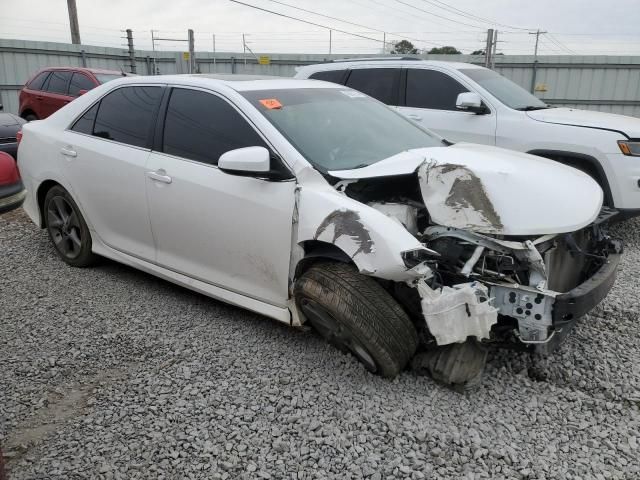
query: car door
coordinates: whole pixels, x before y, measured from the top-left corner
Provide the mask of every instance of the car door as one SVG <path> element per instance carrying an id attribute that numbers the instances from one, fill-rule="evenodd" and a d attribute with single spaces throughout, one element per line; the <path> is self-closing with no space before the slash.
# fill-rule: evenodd
<path id="1" fill-rule="evenodd" d="M 96 87 L 96 83 L 87 75 L 83 73 L 78 72 L 74 72 L 71 78 L 69 85 L 68 92 L 69 96 L 75 98 L 79 96 L 83 93 L 92 89 Z"/>
<path id="2" fill-rule="evenodd" d="M 56 145 L 63 172 L 71 187 L 74 199 L 79 203 L 88 222 L 95 232 L 106 245 L 119 251 L 153 262 L 155 258 L 155 248 L 150 226 L 145 188 L 145 174 L 157 113 L 164 88 L 157 86 L 123 86 L 109 93 L 84 113 L 63 135 Z"/>
<path id="3" fill-rule="evenodd" d="M 53 70 L 49 76 L 44 86 L 44 90 L 41 94 L 42 98 L 40 101 L 40 114 L 39 118 L 43 119 L 47 117 L 64 106 L 72 100 L 68 94 L 68 86 L 72 75 L 72 71 L 57 70 Z"/>
<path id="4" fill-rule="evenodd" d="M 486 114 L 479 114 L 457 110 L 456 105 L 457 96 L 461 93 L 470 91 L 463 84 L 448 74 L 437 70 L 422 68 L 407 68 L 405 84 L 401 95 L 403 101 L 399 111 L 419 124 L 436 132 L 448 140 L 454 142 L 468 142 L 495 145 L 497 118 L 495 110 L 490 108 Z"/>
<path id="5" fill-rule="evenodd" d="M 167 103 L 164 127 L 157 145 L 159 151 L 152 152 L 147 168 L 147 190 L 151 223 L 157 250 L 157 264 L 190 277 L 284 308 L 288 297 L 288 276 L 291 248 L 292 224 L 296 181 L 271 181 L 249 176 L 232 175 L 217 168 L 217 161 L 222 153 L 239 148 L 253 146 L 269 146 L 246 117 L 227 100 L 209 91 L 185 88 L 174 88 Z"/>

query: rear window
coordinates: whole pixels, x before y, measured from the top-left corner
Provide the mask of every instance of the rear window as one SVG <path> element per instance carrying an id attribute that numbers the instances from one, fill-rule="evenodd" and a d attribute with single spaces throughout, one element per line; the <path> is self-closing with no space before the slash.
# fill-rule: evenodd
<path id="1" fill-rule="evenodd" d="M 308 78 L 312 79 L 326 81 L 339 84 L 343 84 L 345 75 L 347 70 L 330 70 L 328 71 L 321 71 L 313 74 Z"/>
<path id="2" fill-rule="evenodd" d="M 69 94 L 73 96 L 78 96 L 81 90 L 90 90 L 96 86 L 94 82 L 87 76 L 81 73 L 74 73 L 71 79 L 69 86 Z"/>
<path id="3" fill-rule="evenodd" d="M 346 85 L 351 88 L 358 90 L 388 105 L 398 105 L 397 99 L 399 88 L 400 69 L 388 68 L 377 68 L 373 69 L 358 69 L 352 70 Z"/>
<path id="4" fill-rule="evenodd" d="M 42 88 L 50 72 L 49 71 L 45 71 L 40 73 L 28 84 L 28 89 L 38 90 L 42 90 Z"/>
<path id="5" fill-rule="evenodd" d="M 67 94 L 67 86 L 69 82 L 71 76 L 71 72 L 67 71 L 52 71 L 49 77 L 46 85 L 45 90 L 52 93 Z"/>

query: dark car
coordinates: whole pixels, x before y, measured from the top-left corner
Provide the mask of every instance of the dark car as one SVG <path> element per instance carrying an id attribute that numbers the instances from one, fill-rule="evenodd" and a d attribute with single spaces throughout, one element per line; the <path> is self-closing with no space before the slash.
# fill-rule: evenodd
<path id="1" fill-rule="evenodd" d="M 2 106 L 0 103 L 0 152 L 5 152 L 11 155 L 15 159 L 17 159 L 17 134 L 21 127 L 26 121 L 14 114 L 6 113 L 1 112 Z"/>
<path id="2" fill-rule="evenodd" d="M 4 152 L 0 152 L 0 214 L 13 210 L 21 206 L 25 198 L 26 194 L 18 169 L 16 162 L 11 155 Z"/>
<path id="3" fill-rule="evenodd" d="M 123 73 L 118 71 L 71 67 L 67 68 L 45 68 L 33 76 L 25 85 L 19 93 L 19 110 L 20 116 L 28 121 L 46 118 L 62 107 L 87 91 L 111 80 L 122 77 Z"/>

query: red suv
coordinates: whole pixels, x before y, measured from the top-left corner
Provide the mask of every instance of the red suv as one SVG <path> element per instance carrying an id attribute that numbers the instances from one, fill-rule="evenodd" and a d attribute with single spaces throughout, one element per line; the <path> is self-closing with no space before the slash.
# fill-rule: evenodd
<path id="1" fill-rule="evenodd" d="M 44 119 L 80 95 L 93 88 L 108 81 L 122 77 L 123 73 L 117 71 L 82 68 L 48 68 L 40 71 L 27 82 L 20 92 L 19 97 L 19 108 L 20 116 L 28 121 L 40 119 Z"/>

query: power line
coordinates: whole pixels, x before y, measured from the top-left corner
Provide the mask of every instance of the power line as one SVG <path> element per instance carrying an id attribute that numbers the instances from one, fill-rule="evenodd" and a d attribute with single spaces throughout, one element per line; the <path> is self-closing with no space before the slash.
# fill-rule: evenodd
<path id="1" fill-rule="evenodd" d="M 277 0 L 266 0 L 268 1 L 294 9 L 315 15 L 325 18 L 338 21 L 347 24 L 364 28 L 377 32 L 385 34 L 392 34 L 392 33 L 361 24 L 342 19 L 337 17 L 328 15 L 296 6 Z M 438 44 L 424 40 L 407 37 L 408 39 L 421 42 L 428 43 L 434 45 L 438 45 Z"/>
<path id="2" fill-rule="evenodd" d="M 296 21 L 308 24 L 329 30 L 350 35 L 361 38 L 364 38 L 376 42 L 380 42 L 380 39 L 369 37 L 355 33 L 342 30 L 334 28 L 295 17 L 261 7 L 254 5 L 242 2 L 238 0 L 228 0 L 231 2 L 235 3 L 269 13 L 286 18 Z"/>
<path id="3" fill-rule="evenodd" d="M 445 17 L 443 16 L 429 11 L 415 6 L 402 0 L 394 0 L 397 2 L 407 6 L 418 11 L 422 12 L 435 17 L 443 19 L 447 21 L 475 28 L 482 30 L 484 27 L 478 25 L 474 25 Z"/>
<path id="4" fill-rule="evenodd" d="M 577 53 L 569 48 L 550 34 L 547 34 L 547 38 L 566 52 L 573 55 L 577 55 Z"/>
<path id="5" fill-rule="evenodd" d="M 421 0 L 424 2 L 458 15 L 472 20 L 485 22 L 495 26 L 499 26 L 519 30 L 523 30 L 528 31 L 532 29 L 522 27 L 518 27 L 506 24 L 501 23 L 493 20 L 478 16 L 469 12 L 459 9 L 439 0 Z"/>

